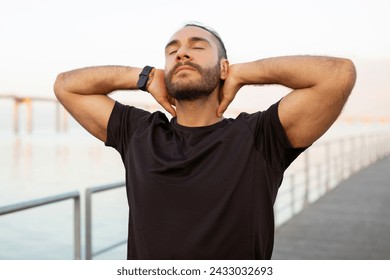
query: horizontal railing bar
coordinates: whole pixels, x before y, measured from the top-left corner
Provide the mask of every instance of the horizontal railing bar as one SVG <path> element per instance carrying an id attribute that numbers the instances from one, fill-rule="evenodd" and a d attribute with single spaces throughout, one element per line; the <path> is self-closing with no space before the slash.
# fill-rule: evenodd
<path id="1" fill-rule="evenodd" d="M 104 191 L 121 187 L 125 186 L 125 182 L 123 181 L 124 182 L 119 182 L 105 185 L 93 187 L 88 188 L 87 191 L 92 194 L 93 193 L 101 192 Z"/>
<path id="2" fill-rule="evenodd" d="M 0 215 L 2 215 L 7 214 L 32 208 L 57 202 L 69 199 L 75 198 L 79 198 L 80 195 L 78 191 L 72 191 L 74 192 L 63 193 L 65 194 L 54 195 L 49 197 L 41 198 L 24 202 L 14 204 L 0 207 Z"/>

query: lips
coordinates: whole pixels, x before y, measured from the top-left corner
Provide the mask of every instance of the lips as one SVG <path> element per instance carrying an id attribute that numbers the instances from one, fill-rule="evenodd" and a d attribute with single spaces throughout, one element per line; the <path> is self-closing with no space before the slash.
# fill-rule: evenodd
<path id="1" fill-rule="evenodd" d="M 195 71 L 196 69 L 193 67 L 187 65 L 183 65 L 178 67 L 177 68 L 174 73 L 176 74 L 177 73 L 183 70 Z"/>

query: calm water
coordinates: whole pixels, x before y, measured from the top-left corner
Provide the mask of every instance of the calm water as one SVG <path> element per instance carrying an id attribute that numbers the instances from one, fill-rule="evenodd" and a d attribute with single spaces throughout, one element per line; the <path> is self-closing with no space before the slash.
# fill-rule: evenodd
<path id="1" fill-rule="evenodd" d="M 124 170 L 119 154 L 85 132 L 73 121 L 69 119 L 69 132 L 55 133 L 54 107 L 49 104 L 41 104 L 34 112 L 34 121 L 35 127 L 32 134 L 27 134 L 25 119 L 21 118 L 21 130 L 19 134 L 14 134 L 12 130 L 12 102 L 0 100 L 0 206 L 75 190 L 79 190 L 82 195 L 82 212 L 84 208 L 84 190 L 89 187 L 116 182 L 124 181 Z M 0 216 L 0 259 L 73 259 L 73 204 L 70 200 L 64 202 L 7 215 Z M 127 208 L 124 188 L 95 195 L 93 201 L 93 213 L 94 217 L 93 232 L 94 251 L 126 239 L 127 225 Z M 325 139 L 389 130 L 389 125 L 337 124 L 325 135 Z M 124 259 L 126 255 L 126 249 L 124 245 L 114 250 L 96 257 L 103 259 Z M 303 162 L 301 158 L 293 164 L 288 172 L 292 172 L 302 168 Z M 25 112 L 21 107 L 21 117 L 25 116 Z M 84 249 L 84 229 L 82 235 Z"/>

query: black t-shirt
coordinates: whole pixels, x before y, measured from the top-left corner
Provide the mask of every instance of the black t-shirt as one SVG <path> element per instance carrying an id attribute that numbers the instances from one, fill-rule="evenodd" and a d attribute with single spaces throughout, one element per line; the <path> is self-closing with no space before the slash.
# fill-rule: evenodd
<path id="1" fill-rule="evenodd" d="M 225 119 L 213 125 L 204 127 L 185 127 L 178 124 L 174 117 L 170 122 L 162 112 L 152 113 L 116 102 L 109 120 L 106 145 L 113 147 L 120 153 L 126 169 L 126 184 L 129 209 L 128 250 L 128 259 L 271 259 L 274 236 L 274 224 L 273 205 L 285 170 L 304 149 L 292 149 L 278 116 L 278 102 L 265 111 L 252 114 L 242 113 L 235 119 Z"/>

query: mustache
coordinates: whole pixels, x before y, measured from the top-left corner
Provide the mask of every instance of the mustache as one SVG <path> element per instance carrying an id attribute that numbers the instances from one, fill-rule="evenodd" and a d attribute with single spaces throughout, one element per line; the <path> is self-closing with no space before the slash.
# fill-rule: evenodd
<path id="1" fill-rule="evenodd" d="M 197 64 L 193 63 L 189 61 L 185 61 L 187 62 L 179 62 L 174 66 L 170 72 L 170 73 L 174 73 L 177 69 L 178 68 L 182 66 L 189 66 L 194 68 L 200 73 L 204 72 L 203 71 L 202 67 Z"/>

